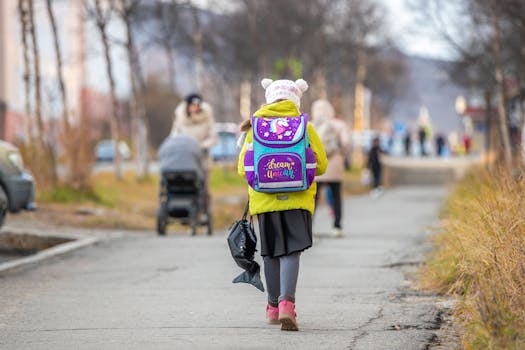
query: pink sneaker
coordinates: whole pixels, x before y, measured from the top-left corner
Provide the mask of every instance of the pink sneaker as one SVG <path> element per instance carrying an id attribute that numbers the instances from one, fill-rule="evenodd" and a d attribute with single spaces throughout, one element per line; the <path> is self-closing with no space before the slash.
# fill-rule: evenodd
<path id="1" fill-rule="evenodd" d="M 281 330 L 288 331 L 299 331 L 298 325 L 296 319 L 295 307 L 294 303 L 286 300 L 282 300 L 279 304 L 279 320 L 281 324 Z"/>
<path id="2" fill-rule="evenodd" d="M 278 307 L 274 307 L 269 304 L 268 303 L 266 310 L 266 314 L 267 320 L 269 324 L 280 324 L 279 317 L 279 309 Z"/>

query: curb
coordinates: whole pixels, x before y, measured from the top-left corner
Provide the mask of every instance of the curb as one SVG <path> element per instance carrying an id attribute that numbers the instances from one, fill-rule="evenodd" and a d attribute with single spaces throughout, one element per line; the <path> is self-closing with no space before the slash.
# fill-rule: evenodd
<path id="1" fill-rule="evenodd" d="M 68 253 L 97 243 L 99 239 L 95 237 L 85 237 L 74 236 L 75 241 L 66 242 L 44 250 L 30 256 L 5 262 L 0 264 L 0 274 L 23 266 L 28 266 L 36 264 L 50 258 L 63 255 Z M 64 236 L 62 236 L 71 240 L 72 236 Z"/>

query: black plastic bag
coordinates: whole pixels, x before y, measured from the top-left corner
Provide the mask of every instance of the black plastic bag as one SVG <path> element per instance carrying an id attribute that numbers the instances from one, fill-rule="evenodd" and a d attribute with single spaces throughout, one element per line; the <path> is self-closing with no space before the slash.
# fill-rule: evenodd
<path id="1" fill-rule="evenodd" d="M 248 204 L 247 205 L 244 214 L 241 220 L 235 222 L 230 229 L 230 232 L 227 240 L 230 250 L 232 256 L 238 266 L 245 270 L 231 282 L 236 283 L 247 283 L 251 284 L 260 290 L 264 292 L 264 287 L 260 277 L 260 266 L 254 259 L 256 248 L 257 238 L 253 226 L 253 222 L 250 217 L 250 221 L 247 220 Z"/>

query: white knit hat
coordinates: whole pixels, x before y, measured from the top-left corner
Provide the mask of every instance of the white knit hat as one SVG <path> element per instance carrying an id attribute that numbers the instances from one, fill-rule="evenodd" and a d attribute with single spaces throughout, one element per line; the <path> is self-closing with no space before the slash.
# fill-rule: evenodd
<path id="1" fill-rule="evenodd" d="M 266 103 L 270 104 L 280 99 L 285 99 L 290 100 L 300 109 L 300 100 L 303 93 L 308 89 L 308 85 L 306 81 L 302 79 L 299 79 L 295 81 L 287 80 L 278 80 L 274 81 L 270 79 L 262 79 L 261 84 L 266 91 L 265 93 Z"/>

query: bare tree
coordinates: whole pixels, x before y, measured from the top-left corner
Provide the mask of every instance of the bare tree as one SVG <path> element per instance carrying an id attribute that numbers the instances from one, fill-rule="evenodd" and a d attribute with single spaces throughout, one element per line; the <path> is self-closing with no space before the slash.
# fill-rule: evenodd
<path id="1" fill-rule="evenodd" d="M 196 6 L 189 0 L 189 5 L 191 9 L 192 16 L 193 22 L 193 40 L 195 60 L 195 76 L 196 86 L 198 91 L 202 91 L 202 82 L 204 65 L 203 62 L 203 34 L 201 26 L 201 22 L 199 12 Z"/>
<path id="2" fill-rule="evenodd" d="M 162 2 L 157 3 L 155 11 L 160 23 L 159 24 L 160 29 L 155 35 L 157 42 L 161 45 L 164 50 L 166 57 L 170 85 L 174 93 L 176 91 L 175 74 L 175 63 L 176 59 L 175 43 L 176 30 L 174 30 L 173 22 L 178 21 L 178 4 L 174 1 L 164 3 Z"/>
<path id="3" fill-rule="evenodd" d="M 42 89 L 40 69 L 40 59 L 37 36 L 36 35 L 36 27 L 34 11 L 34 5 L 33 0 L 28 0 L 29 25 L 29 31 L 31 39 L 33 51 L 33 57 L 35 92 L 35 115 L 37 123 L 37 154 L 38 152 L 37 161 L 38 165 L 37 176 L 41 178 L 45 185 L 50 185 L 55 188 L 58 180 L 56 169 L 56 159 L 52 148 L 50 144 L 45 141 L 45 127 L 42 114 Z"/>
<path id="4" fill-rule="evenodd" d="M 176 77 L 175 65 L 178 52 L 178 48 L 180 48 L 182 43 L 187 46 L 189 39 L 185 27 L 181 22 L 181 12 L 183 4 L 176 0 L 163 0 L 165 1 L 142 2 L 141 7 L 141 16 L 137 16 L 134 26 L 138 27 L 143 34 L 147 37 L 147 47 L 160 47 L 165 55 L 168 80 L 172 89 L 173 93 L 176 93 Z"/>
<path id="5" fill-rule="evenodd" d="M 239 106 L 232 106 L 230 114 L 236 116 L 241 104 L 244 115 L 253 106 L 262 102 L 261 94 L 253 86 L 259 86 L 260 77 L 281 77 L 292 78 L 296 75 L 303 75 L 311 84 L 312 88 L 302 105 L 308 110 L 312 98 L 327 95 L 327 89 L 342 91 L 347 94 L 354 89 L 357 66 L 356 44 L 360 38 L 360 20 L 368 26 L 367 38 L 362 45 L 365 57 L 366 70 L 373 58 L 374 68 L 382 65 L 384 61 L 376 48 L 385 46 L 384 19 L 376 0 L 351 0 L 352 6 L 348 6 L 348 0 L 237 0 L 232 1 L 230 10 L 216 13 L 209 9 L 198 8 L 193 1 L 167 0 L 143 4 L 150 12 L 150 16 L 143 16 L 141 32 L 152 40 L 147 40 L 167 53 L 168 61 L 173 62 L 173 51 L 190 58 L 197 68 L 197 75 L 201 75 L 204 69 L 212 81 L 220 76 L 222 82 L 227 83 L 229 96 L 239 100 Z M 403 69 L 391 69 L 388 78 L 390 86 L 394 86 L 395 76 L 403 74 Z M 375 86 L 381 86 L 381 75 L 374 75 Z M 391 93 L 388 101 L 380 106 L 392 104 Z M 173 78 L 174 72 L 168 70 L 168 74 Z M 349 113 L 352 108 L 345 108 L 344 112 Z M 148 34 L 153 27 L 158 30 Z M 360 14 L 367 18 L 359 19 Z"/>
<path id="6" fill-rule="evenodd" d="M 499 21 L 497 5 L 494 0 L 490 0 L 490 21 L 493 32 L 493 37 L 491 41 L 491 46 L 493 51 L 493 55 L 495 63 L 495 76 L 498 88 L 498 112 L 500 131 L 502 140 L 504 160 L 506 165 L 510 168 L 512 165 L 512 155 L 507 118 L 506 98 L 505 79 L 503 63 L 501 56 L 502 52 L 502 43 L 500 26 Z"/>
<path id="7" fill-rule="evenodd" d="M 161 76 L 149 75 L 145 83 L 146 87 L 144 91 L 144 101 L 149 133 L 149 141 L 152 147 L 157 149 L 165 138 L 169 135 L 173 121 L 171 117 L 176 106 L 180 100 L 180 96 L 174 95 L 169 85 Z"/>
<path id="8" fill-rule="evenodd" d="M 141 75 L 140 64 L 133 34 L 132 21 L 139 11 L 141 0 L 120 0 L 118 13 L 126 27 L 126 48 L 127 52 L 132 96 L 131 99 L 131 108 L 134 130 L 135 157 L 137 165 L 137 177 L 141 179 L 146 177 L 148 173 L 147 143 L 147 125 L 144 119 L 144 82 Z"/>
<path id="9" fill-rule="evenodd" d="M 74 172 L 79 167 L 75 164 L 78 161 L 71 143 L 78 141 L 70 139 L 71 135 L 71 130 L 69 118 L 69 109 L 68 96 L 63 74 L 63 64 L 60 44 L 60 40 L 58 33 L 57 26 L 53 9 L 52 0 L 46 0 L 47 10 L 49 21 L 52 29 L 55 53 L 56 64 L 56 68 L 62 103 L 62 113 L 63 135 L 61 138 L 66 151 L 67 172 L 68 170 L 67 178 L 68 182 L 72 184 L 76 181 L 78 174 Z"/>
<path id="10" fill-rule="evenodd" d="M 110 125 L 114 151 L 114 159 L 115 175 L 118 180 L 122 180 L 123 176 L 122 172 L 121 155 L 119 150 L 120 134 L 120 124 L 118 116 L 118 102 L 116 92 L 115 81 L 113 71 L 113 66 L 111 58 L 110 45 L 107 33 L 107 27 L 111 17 L 111 13 L 113 10 L 113 1 L 110 2 L 110 9 L 105 9 L 103 8 L 100 0 L 95 0 L 94 5 L 94 12 L 95 20 L 104 49 L 104 53 L 106 64 L 106 72 L 109 83 L 112 105 Z"/>
<path id="11" fill-rule="evenodd" d="M 524 27 L 525 19 L 524 4 L 518 0 L 502 0 L 497 2 L 492 0 L 462 0 L 451 5 L 458 16 L 452 20 L 461 30 L 460 34 L 452 32 L 450 24 L 445 22 L 442 15 L 445 11 L 451 13 L 450 8 L 445 8 L 445 2 L 438 0 L 432 2 L 421 2 L 418 8 L 440 33 L 443 37 L 457 53 L 458 57 L 456 63 L 452 65 L 451 76 L 462 84 L 480 91 L 485 96 L 488 128 L 486 136 L 486 145 L 498 150 L 501 156 L 500 158 L 507 167 L 512 166 L 512 146 L 510 141 L 507 105 L 507 95 L 506 82 L 508 77 L 513 75 L 519 77 L 523 68 L 524 54 L 519 33 L 525 34 Z M 489 120 L 492 96 L 497 96 L 496 104 L 497 108 L 497 127 L 499 131 L 499 142 L 490 142 L 492 133 L 490 129 L 493 123 Z"/>
<path id="12" fill-rule="evenodd" d="M 18 11 L 20 24 L 23 55 L 23 64 L 24 70 L 23 75 L 25 98 L 25 107 L 26 129 L 25 144 L 30 145 L 33 135 L 33 125 L 31 113 L 30 98 L 30 72 L 29 47 L 27 38 L 28 26 L 28 19 L 27 0 L 18 0 Z"/>
<path id="13" fill-rule="evenodd" d="M 41 94 L 42 92 L 40 68 L 40 59 L 38 43 L 35 27 L 36 29 L 35 21 L 33 0 L 28 0 L 29 27 L 29 31 L 32 45 L 34 79 L 35 89 L 35 114 L 37 125 L 37 135 L 39 144 L 43 149 L 45 144 L 44 137 L 44 126 L 42 116 L 42 99 Z"/>

